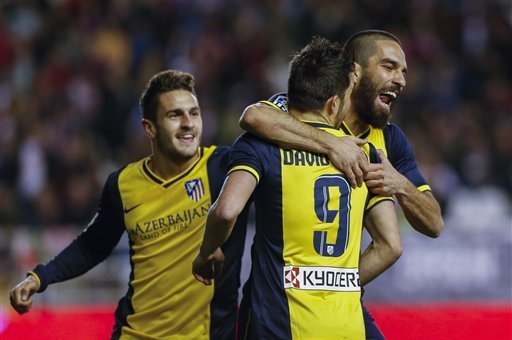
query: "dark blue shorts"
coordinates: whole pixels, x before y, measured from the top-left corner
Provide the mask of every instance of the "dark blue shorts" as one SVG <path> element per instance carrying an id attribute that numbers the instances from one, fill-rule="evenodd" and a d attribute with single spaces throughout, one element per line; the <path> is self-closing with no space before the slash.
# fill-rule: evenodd
<path id="1" fill-rule="evenodd" d="M 380 330 L 377 326 L 372 316 L 368 310 L 365 306 L 362 300 L 361 300 L 364 322 L 365 325 L 366 339 L 379 340 L 384 340 L 385 338 L 381 331 Z"/>

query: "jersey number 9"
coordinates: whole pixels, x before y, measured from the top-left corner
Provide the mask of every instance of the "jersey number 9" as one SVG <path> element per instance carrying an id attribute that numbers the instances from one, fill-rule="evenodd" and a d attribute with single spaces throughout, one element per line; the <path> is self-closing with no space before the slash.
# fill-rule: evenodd
<path id="1" fill-rule="evenodd" d="M 314 192 L 315 204 L 315 210 L 317 218 L 324 223 L 333 223 L 339 213 L 337 234 L 335 243 L 327 243 L 327 231 L 314 231 L 314 246 L 317 253 L 322 256 L 331 257 L 339 257 L 345 252 L 347 245 L 349 235 L 350 201 L 351 187 L 342 175 L 322 175 L 315 182 Z M 334 188 L 339 190 L 340 196 L 338 209 L 333 210 L 329 210 L 328 204 L 330 200 L 330 188 Z"/>

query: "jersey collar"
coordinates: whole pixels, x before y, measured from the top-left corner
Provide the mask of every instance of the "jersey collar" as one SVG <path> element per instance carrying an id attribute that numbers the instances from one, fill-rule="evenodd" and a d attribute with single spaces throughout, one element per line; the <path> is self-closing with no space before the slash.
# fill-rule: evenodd
<path id="1" fill-rule="evenodd" d="M 336 129 L 335 127 L 324 122 L 315 121 L 301 120 L 302 122 L 314 127 L 321 128 Z"/>
<path id="2" fill-rule="evenodd" d="M 351 136 L 355 136 L 345 122 L 342 122 L 342 124 L 340 127 L 341 130 L 346 134 Z M 371 126 L 370 125 L 367 129 L 358 135 L 356 137 L 364 139 L 365 138 L 369 135 L 371 130 Z"/>
<path id="3" fill-rule="evenodd" d="M 183 172 L 175 177 L 168 180 L 164 180 L 156 174 L 151 170 L 148 164 L 151 158 L 152 157 L 147 157 L 143 162 L 142 167 L 143 173 L 150 179 L 157 184 L 162 186 L 166 188 L 177 182 L 183 178 L 189 175 L 199 162 L 202 158 L 204 153 L 204 148 L 199 146 L 199 158 Z"/>

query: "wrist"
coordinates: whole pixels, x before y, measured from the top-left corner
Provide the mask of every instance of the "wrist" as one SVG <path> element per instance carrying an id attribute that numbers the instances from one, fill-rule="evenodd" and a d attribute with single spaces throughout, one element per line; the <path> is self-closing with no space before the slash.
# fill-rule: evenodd
<path id="1" fill-rule="evenodd" d="M 36 283 L 37 291 L 39 290 L 41 286 L 41 282 L 38 276 L 33 272 L 28 272 L 27 275 L 26 280 L 33 282 L 35 285 Z"/>
<path id="2" fill-rule="evenodd" d="M 415 190 L 416 190 L 416 187 L 413 186 L 405 176 L 401 175 L 400 174 L 400 179 L 399 184 L 400 182 L 396 195 L 399 196 L 408 196 L 410 192 L 411 188 Z"/>
<path id="3" fill-rule="evenodd" d="M 337 138 L 341 138 L 342 137 L 337 137 L 329 133 L 319 133 L 318 136 L 317 141 L 318 139 L 320 149 L 322 150 L 324 154 L 330 157 L 330 156 L 334 155 L 336 151 L 335 147 L 337 140 Z"/>
<path id="4" fill-rule="evenodd" d="M 209 255 L 204 249 L 201 245 L 198 256 L 203 259 L 206 260 L 208 259 Z"/>

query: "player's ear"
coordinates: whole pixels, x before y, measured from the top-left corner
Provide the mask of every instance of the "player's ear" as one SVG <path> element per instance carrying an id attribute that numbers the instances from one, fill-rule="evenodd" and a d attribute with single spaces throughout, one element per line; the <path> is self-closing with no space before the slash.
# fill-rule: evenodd
<path id="1" fill-rule="evenodd" d="M 341 104 L 341 98 L 337 95 L 333 95 L 335 96 L 330 97 L 327 102 L 327 111 L 329 115 L 336 115 L 338 112 L 340 108 Z"/>
<path id="2" fill-rule="evenodd" d="M 153 139 L 156 137 L 156 127 L 154 123 L 148 119 L 144 118 L 143 118 L 141 122 L 142 127 L 144 131 L 148 138 Z"/>
<path id="3" fill-rule="evenodd" d="M 353 72 L 352 70 L 350 73 L 350 79 L 353 84 L 357 84 L 361 77 L 362 73 L 362 69 L 361 65 L 356 62 L 354 62 Z"/>

